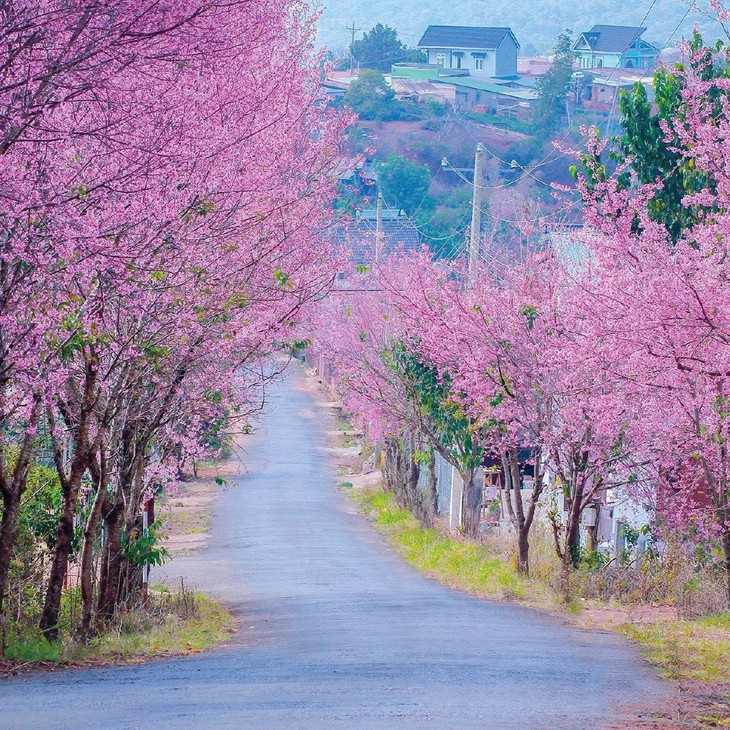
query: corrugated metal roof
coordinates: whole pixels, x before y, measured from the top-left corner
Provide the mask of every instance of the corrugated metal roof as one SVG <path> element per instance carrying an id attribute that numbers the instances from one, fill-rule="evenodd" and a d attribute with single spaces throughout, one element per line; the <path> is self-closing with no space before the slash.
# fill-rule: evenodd
<path id="1" fill-rule="evenodd" d="M 497 83 L 471 78 L 460 78 L 458 79 L 433 79 L 431 83 L 449 84 L 459 88 L 466 88 L 493 93 L 523 100 L 534 100 L 540 95 L 533 89 L 523 87 L 519 88 L 515 88 Z"/>
<path id="2" fill-rule="evenodd" d="M 590 31 L 582 34 L 592 51 L 605 52 L 622 53 L 626 52 L 637 39 L 646 31 L 646 27 L 640 27 L 605 25 L 598 24 L 593 26 Z"/>
<path id="3" fill-rule="evenodd" d="M 504 27 L 476 27 L 429 25 L 419 43 L 418 48 L 448 48 L 471 49 L 484 49 L 493 50 L 499 47 L 507 35 L 511 35 L 518 45 L 515 37 L 510 28 Z"/>

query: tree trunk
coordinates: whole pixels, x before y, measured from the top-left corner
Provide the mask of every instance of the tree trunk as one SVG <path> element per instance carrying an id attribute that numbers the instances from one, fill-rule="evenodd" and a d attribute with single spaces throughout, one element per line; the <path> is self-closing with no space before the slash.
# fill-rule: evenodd
<path id="1" fill-rule="evenodd" d="M 93 612 L 93 552 L 99 524 L 101 517 L 101 509 L 103 505 L 103 492 L 102 485 L 98 484 L 93 505 L 85 526 L 80 578 L 82 599 L 82 614 L 81 633 L 85 638 L 90 634 Z"/>
<path id="2" fill-rule="evenodd" d="M 730 529 L 727 525 L 727 520 L 726 518 L 724 530 L 722 536 L 722 541 L 725 563 L 727 597 L 727 606 L 730 610 Z"/>
<path id="3" fill-rule="evenodd" d="M 438 501 L 439 497 L 438 492 L 438 478 L 436 472 L 436 460 L 435 451 L 431 448 L 429 451 L 429 458 L 428 471 L 429 477 L 428 482 L 429 490 L 430 504 L 434 517 L 438 515 L 439 506 Z"/>
<path id="4" fill-rule="evenodd" d="M 9 489 L 3 495 L 3 511 L 0 523 L 0 622 L 5 626 L 4 602 L 9 580 L 10 565 L 12 558 L 20 499 L 20 495 L 14 490 Z M 3 630 L 3 640 L 6 635 Z"/>
<path id="5" fill-rule="evenodd" d="M 27 421 L 25 433 L 21 439 L 20 448 L 12 473 L 8 473 L 8 444 L 4 439 L 0 446 L 0 492 L 3 508 L 0 524 L 0 621 L 2 625 L 2 647 L 4 655 L 6 637 L 4 628 L 6 623 L 5 608 L 5 599 L 8 588 L 9 577 L 21 500 L 27 485 L 28 470 L 33 451 L 33 444 L 40 413 L 40 397 L 36 392 L 33 405 Z M 6 383 L 1 383 L 0 390 L 3 402 L 6 395 L 5 388 Z M 4 408 L 0 408 L 0 413 L 4 412 Z"/>
<path id="6" fill-rule="evenodd" d="M 522 526 L 518 531 L 518 539 L 517 544 L 518 550 L 517 567 L 518 573 L 525 576 L 529 575 L 529 541 L 528 537 L 529 529 Z"/>
<path id="7" fill-rule="evenodd" d="M 107 623 L 115 614 L 120 586 L 122 549 L 123 503 L 117 502 L 110 505 L 106 504 L 103 512 L 106 540 L 102 562 L 99 590 L 97 602 L 97 622 L 100 627 Z"/>
<path id="8" fill-rule="evenodd" d="M 518 450 L 514 446 L 502 454 L 502 466 L 505 485 L 504 490 L 507 502 L 508 514 L 517 535 L 517 570 L 520 575 L 529 575 L 529 533 L 531 528 L 535 507 L 540 491 L 533 493 L 528 514 L 525 514 L 523 499 Z M 534 489 L 540 489 L 536 478 Z M 536 476 L 539 471 L 536 465 Z"/>
<path id="9" fill-rule="evenodd" d="M 566 527 L 566 540 L 564 554 L 569 565 L 573 568 L 578 568 L 580 561 L 580 519 L 582 511 L 583 490 L 583 486 L 580 481 L 575 487 L 568 515 L 568 521 Z"/>
<path id="10" fill-rule="evenodd" d="M 476 475 L 476 469 L 470 468 L 459 474 L 464 482 L 464 487 L 462 495 L 462 517 L 464 532 L 468 537 L 475 538 L 479 536 L 481 509 L 481 494 L 475 479 Z"/>
<path id="11" fill-rule="evenodd" d="M 77 490 L 73 494 L 69 494 L 64 501 L 56 537 L 56 541 L 43 612 L 39 623 L 39 627 L 49 641 L 55 641 L 58 637 L 59 630 L 58 625 L 63 587 L 73 540 Z"/>

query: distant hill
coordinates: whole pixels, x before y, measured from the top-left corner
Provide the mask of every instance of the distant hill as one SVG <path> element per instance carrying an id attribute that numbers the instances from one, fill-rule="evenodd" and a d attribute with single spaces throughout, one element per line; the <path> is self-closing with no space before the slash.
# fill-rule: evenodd
<path id="1" fill-rule="evenodd" d="M 628 2 L 624 0 L 591 0 L 581 3 L 567 0 L 439 0 L 320 0 L 325 7 L 320 24 L 320 43 L 334 50 L 348 47 L 351 35 L 345 28 L 354 22 L 356 27 L 367 31 L 380 21 L 397 29 L 402 41 L 415 46 L 428 24 L 510 26 L 517 36 L 524 55 L 547 52 L 553 47 L 555 38 L 565 28 L 573 29 L 575 35 L 598 23 L 621 25 L 640 25 L 652 1 Z M 706 39 L 714 42 L 720 35 L 719 27 L 700 15 L 691 12 L 681 24 L 688 7 L 682 0 L 656 0 L 643 24 L 648 28 L 645 39 L 663 48 L 691 34 L 694 23 L 698 23 Z"/>

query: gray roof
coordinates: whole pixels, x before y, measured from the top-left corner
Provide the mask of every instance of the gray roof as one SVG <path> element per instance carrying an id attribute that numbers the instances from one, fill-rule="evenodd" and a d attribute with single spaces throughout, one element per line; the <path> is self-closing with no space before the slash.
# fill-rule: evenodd
<path id="1" fill-rule="evenodd" d="M 511 35 L 515 43 L 520 46 L 510 28 L 504 27 L 476 27 L 429 25 L 419 43 L 418 48 L 450 48 L 473 49 L 497 49 L 501 44 L 507 35 Z"/>
<path id="2" fill-rule="evenodd" d="M 355 264 L 369 264 L 374 261 L 376 244 L 376 223 L 374 211 L 362 211 L 362 215 L 354 220 L 344 222 L 335 228 L 334 235 L 337 242 L 350 250 L 351 258 Z M 400 250 L 407 251 L 415 251 L 421 248 L 421 243 L 418 231 L 414 224 L 405 216 L 389 215 L 387 210 L 383 213 L 383 237 L 381 253 L 385 255 L 390 255 Z"/>
<path id="3" fill-rule="evenodd" d="M 635 41 L 646 31 L 646 27 L 640 27 L 605 25 L 596 24 L 590 31 L 581 34 L 593 51 L 604 52 L 622 53 L 626 52 Z"/>

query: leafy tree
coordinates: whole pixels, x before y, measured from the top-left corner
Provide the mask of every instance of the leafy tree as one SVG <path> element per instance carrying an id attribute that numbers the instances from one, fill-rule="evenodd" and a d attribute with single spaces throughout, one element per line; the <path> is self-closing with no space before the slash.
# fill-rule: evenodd
<path id="1" fill-rule="evenodd" d="M 392 349 L 383 355 L 388 366 L 394 369 L 403 384 L 406 395 L 416 408 L 421 426 L 437 451 L 457 469 L 464 482 L 464 490 L 462 494 L 462 511 L 464 532 L 473 538 L 478 534 L 481 502 L 479 486 L 476 482 L 476 470 L 481 466 L 485 453 L 485 436 L 494 424 L 476 422 L 468 413 L 454 393 L 452 379 L 448 372 L 440 373 L 436 367 L 424 363 L 420 357 L 402 343 L 394 343 Z"/>
<path id="2" fill-rule="evenodd" d="M 391 155 L 386 162 L 379 169 L 379 181 L 382 193 L 388 204 L 411 215 L 422 205 L 430 187 L 431 177 L 427 165 L 420 166 L 400 156 Z"/>
<path id="3" fill-rule="evenodd" d="M 471 220 L 471 190 L 464 188 L 457 188 L 448 195 L 440 199 L 433 205 L 423 207 L 419 216 L 420 229 L 427 235 L 429 245 L 435 256 L 446 258 L 454 258 L 464 249 L 465 231 Z"/>
<path id="4" fill-rule="evenodd" d="M 622 93 L 620 104 L 623 135 L 618 141 L 618 150 L 613 156 L 620 162 L 631 161 L 631 168 L 640 184 L 646 185 L 662 179 L 662 187 L 648 204 L 648 213 L 654 221 L 666 224 L 674 241 L 679 239 L 683 231 L 696 223 L 702 207 L 697 205 L 685 205 L 682 200 L 687 194 L 697 193 L 712 183 L 706 173 L 698 170 L 685 152 L 684 146 L 676 130 L 669 137 L 666 130 L 679 119 L 686 128 L 686 106 L 683 101 L 686 84 L 683 65 L 679 65 L 673 70 L 661 67 L 654 75 L 655 112 L 647 97 L 645 86 L 637 82 L 631 91 Z M 696 31 L 690 44 L 691 55 L 688 61 L 690 68 L 705 81 L 729 76 L 730 72 L 719 56 L 724 46 L 719 41 L 714 48 L 706 47 Z M 723 110 L 715 97 L 714 117 L 718 117 Z M 624 186 L 630 185 L 630 178 L 626 175 L 621 179 Z"/>
<path id="5" fill-rule="evenodd" d="M 556 45 L 554 49 L 554 62 L 550 70 L 537 80 L 535 87 L 539 95 L 537 99 L 533 102 L 531 120 L 533 130 L 536 135 L 549 136 L 561 126 L 570 82 L 573 71 L 573 56 L 572 47 L 573 43 L 570 30 L 566 30 L 558 36 Z"/>
<path id="6" fill-rule="evenodd" d="M 379 71 L 366 69 L 360 72 L 358 78 L 351 83 L 343 99 L 344 103 L 355 111 L 361 119 L 376 120 L 384 121 L 396 119 L 400 116 L 400 106 L 395 99 L 395 92 L 387 84 L 383 76 Z"/>
<path id="7" fill-rule="evenodd" d="M 379 23 L 368 32 L 364 33 L 363 38 L 354 42 L 350 48 L 351 56 L 362 66 L 369 69 L 374 69 L 384 72 L 390 71 L 392 64 L 403 61 L 414 62 L 425 62 L 425 55 L 417 49 L 408 49 L 398 38 L 397 31 L 389 26 Z"/>

